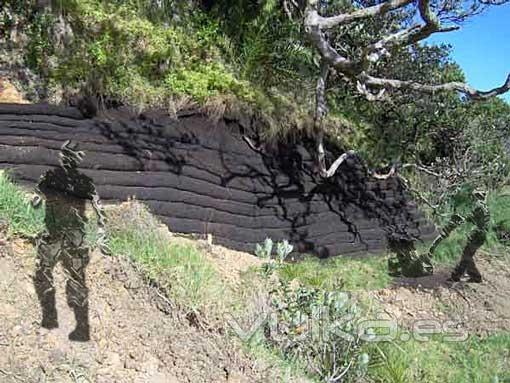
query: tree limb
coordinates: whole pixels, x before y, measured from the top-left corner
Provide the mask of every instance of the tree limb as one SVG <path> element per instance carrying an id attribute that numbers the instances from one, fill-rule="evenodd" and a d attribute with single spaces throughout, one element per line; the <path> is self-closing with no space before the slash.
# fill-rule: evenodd
<path id="1" fill-rule="evenodd" d="M 473 88 L 467 84 L 460 82 L 453 82 L 437 85 L 421 84 L 414 81 L 379 78 L 365 74 L 371 63 L 376 62 L 388 53 L 388 48 L 395 46 L 411 45 L 425 39 L 434 33 L 448 32 L 458 29 L 458 26 L 441 27 L 440 19 L 431 8 L 429 0 L 419 0 L 417 5 L 418 11 L 424 23 L 412 26 L 404 30 L 386 36 L 365 48 L 361 59 L 350 59 L 342 55 L 330 44 L 324 31 L 339 25 L 346 24 L 364 18 L 383 14 L 389 11 L 404 7 L 412 2 L 408 0 L 390 0 L 374 6 L 361 9 L 352 12 L 330 17 L 322 17 L 313 6 L 317 6 L 318 0 L 312 0 L 306 9 L 304 23 L 306 31 L 311 41 L 318 50 L 322 58 L 329 66 L 333 67 L 341 73 L 352 79 L 356 78 L 362 84 L 358 84 L 358 90 L 370 100 L 381 100 L 383 93 L 374 94 L 365 87 L 370 86 L 398 89 L 409 89 L 427 93 L 433 93 L 445 91 L 457 91 L 464 94 L 469 98 L 475 100 L 485 99 L 502 94 L 510 90 L 510 75 L 502 86 L 486 91 L 481 91 Z"/>
<path id="2" fill-rule="evenodd" d="M 350 151 L 343 154 L 327 169 L 325 162 L 325 154 L 323 140 L 323 120 L 327 111 L 325 96 L 326 83 L 330 67 L 334 68 L 349 81 L 356 84 L 358 92 L 371 101 L 380 100 L 385 97 L 384 91 L 390 88 L 412 90 L 432 94 L 445 91 L 456 91 L 462 93 L 469 99 L 478 100 L 490 98 L 504 93 L 510 90 L 510 73 L 503 85 L 487 91 L 480 91 L 462 82 L 451 82 L 437 85 L 425 84 L 410 80 L 403 80 L 374 77 L 368 74 L 372 63 L 379 61 L 383 57 L 389 55 L 389 48 L 397 46 L 406 46 L 415 44 L 435 33 L 448 32 L 458 29 L 457 26 L 442 27 L 440 18 L 431 7 L 431 0 L 417 0 L 417 8 L 423 23 L 414 25 L 410 27 L 383 37 L 378 41 L 365 47 L 359 57 L 349 58 L 340 53 L 330 44 L 329 37 L 325 31 L 334 27 L 348 24 L 365 18 L 383 15 L 392 10 L 399 9 L 411 4 L 414 0 L 389 0 L 376 5 L 355 10 L 335 16 L 326 17 L 320 16 L 317 8 L 321 5 L 321 0 L 308 0 L 304 9 L 304 24 L 305 30 L 310 40 L 319 52 L 321 57 L 321 68 L 316 87 L 316 106 L 314 124 L 316 139 L 317 160 L 321 175 L 327 178 L 333 176 L 340 165 L 351 155 L 356 152 Z M 289 14 L 289 8 L 284 0 L 285 10 Z M 510 0 L 484 0 L 488 1 L 510 1 Z"/>
<path id="3" fill-rule="evenodd" d="M 363 59 L 365 62 L 362 67 L 366 69 L 369 63 L 377 62 L 382 57 L 389 54 L 388 49 L 395 46 L 405 46 L 414 44 L 429 37 L 431 34 L 449 32 L 460 29 L 460 26 L 454 26 L 442 27 L 439 19 L 430 8 L 430 0 L 420 0 L 418 3 L 418 9 L 424 24 L 416 24 L 408 28 L 386 36 L 366 48 Z"/>
<path id="4" fill-rule="evenodd" d="M 396 174 L 396 167 L 397 166 L 393 165 L 388 173 L 384 174 L 380 174 L 376 172 L 373 172 L 372 176 L 377 179 L 380 180 L 384 180 L 389 178 Z"/>
<path id="5" fill-rule="evenodd" d="M 354 72 L 355 62 L 339 54 L 329 43 L 323 31 L 316 25 L 309 25 L 305 27 L 311 41 L 319 51 L 321 56 L 323 60 L 327 61 L 328 65 L 332 66 L 344 73 L 352 75 L 356 72 Z"/>
<path id="6" fill-rule="evenodd" d="M 348 158 L 354 155 L 356 155 L 356 152 L 352 150 L 349 150 L 338 157 L 333 163 L 330 167 L 329 169 L 325 170 L 325 169 L 321 172 L 323 177 L 328 178 L 332 177 L 336 172 L 339 166 Z"/>
<path id="7" fill-rule="evenodd" d="M 242 138 L 253 151 L 258 152 L 262 152 L 262 145 L 258 146 L 256 146 L 253 142 L 248 136 L 244 135 L 243 134 Z"/>
<path id="8" fill-rule="evenodd" d="M 500 86 L 487 91 L 481 91 L 474 88 L 465 83 L 459 82 L 452 82 L 434 85 L 418 83 L 414 81 L 406 80 L 388 79 L 375 77 L 368 75 L 363 75 L 361 82 L 367 85 L 386 88 L 415 90 L 420 92 L 432 94 L 445 91 L 457 91 L 466 95 L 469 99 L 476 100 L 482 100 L 506 93 L 510 88 L 510 74 L 509 74 L 504 84 Z"/>
<path id="9" fill-rule="evenodd" d="M 325 88 L 329 70 L 329 65 L 325 60 L 321 60 L 321 65 L 320 74 L 317 81 L 316 88 L 316 106 L 314 122 L 314 131 L 316 139 L 317 161 L 319 168 L 321 174 L 325 174 L 326 170 L 325 159 L 325 154 L 323 142 L 323 138 L 324 134 L 323 129 L 323 119 L 327 112 L 327 107 L 325 97 Z"/>
<path id="10" fill-rule="evenodd" d="M 315 25 L 321 29 L 330 29 L 339 25 L 344 25 L 361 19 L 378 15 L 382 15 L 392 10 L 400 8 L 412 3 L 414 0 L 390 0 L 377 5 L 357 10 L 352 12 L 330 17 L 323 17 L 319 15 L 316 9 L 311 8 L 317 4 L 318 0 L 314 0 L 309 2 L 311 6 L 307 12 L 305 25 Z"/>
<path id="11" fill-rule="evenodd" d="M 416 169 L 425 173 L 439 178 L 442 177 L 441 175 L 423 166 L 413 163 L 406 163 L 408 164 L 404 164 L 400 167 L 404 169 L 409 167 L 413 167 Z"/>

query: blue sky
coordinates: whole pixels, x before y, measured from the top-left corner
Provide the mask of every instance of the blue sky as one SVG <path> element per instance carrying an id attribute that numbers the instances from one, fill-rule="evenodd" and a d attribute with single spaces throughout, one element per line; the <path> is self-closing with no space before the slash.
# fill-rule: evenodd
<path id="1" fill-rule="evenodd" d="M 462 68 L 470 85 L 482 90 L 486 90 L 503 84 L 510 70 L 510 3 L 502 6 L 494 6 L 480 15 L 474 17 L 462 25 L 461 30 L 453 32 L 433 35 L 426 42 L 441 43 L 447 43 L 452 45 L 452 57 Z M 510 91 L 502 97 L 510 102 Z"/>

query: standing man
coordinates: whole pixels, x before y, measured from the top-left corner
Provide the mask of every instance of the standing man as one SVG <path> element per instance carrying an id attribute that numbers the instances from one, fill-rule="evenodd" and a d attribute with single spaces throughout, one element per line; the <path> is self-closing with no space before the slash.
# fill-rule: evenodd
<path id="1" fill-rule="evenodd" d="M 432 244 L 429 250 L 429 257 L 432 258 L 434 252 L 439 243 L 449 236 L 453 230 L 465 222 L 473 223 L 475 227 L 469 235 L 460 260 L 451 275 L 450 280 L 457 281 L 467 273 L 470 278 L 468 282 L 480 283 L 482 279 L 481 275 L 474 261 L 474 256 L 476 252 L 486 241 L 486 237 L 490 222 L 490 214 L 487 205 L 487 192 L 482 189 L 475 189 L 472 193 L 473 201 L 474 205 L 470 215 L 465 218 L 457 214 L 453 215 L 450 221 L 441 231 L 439 235 Z"/>
<path id="2" fill-rule="evenodd" d="M 84 153 L 77 150 L 77 146 L 68 141 L 61 147 L 60 158 L 60 166 L 49 170 L 42 176 L 37 186 L 37 195 L 33 202 L 34 207 L 40 206 L 42 197 L 46 202 L 45 224 L 46 228 L 44 235 L 39 239 L 36 270 L 34 278 L 35 287 L 42 309 L 42 327 L 49 329 L 58 327 L 57 313 L 55 303 L 55 289 L 53 281 L 53 269 L 60 260 L 67 274 L 66 290 L 67 304 L 73 309 L 76 321 L 76 329 L 69 334 L 69 339 L 75 341 L 88 341 L 90 337 L 88 310 L 88 291 L 85 278 L 85 270 L 89 260 L 89 249 L 85 241 L 87 219 L 85 211 L 87 201 L 91 202 L 98 219 L 100 234 L 100 240 L 104 240 L 104 215 L 92 179 L 78 171 L 77 167 L 84 157 Z"/>

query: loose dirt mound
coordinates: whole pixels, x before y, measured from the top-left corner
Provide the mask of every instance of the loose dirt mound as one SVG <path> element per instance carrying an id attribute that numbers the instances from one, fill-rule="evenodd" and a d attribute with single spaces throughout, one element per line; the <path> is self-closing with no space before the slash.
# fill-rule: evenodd
<path id="1" fill-rule="evenodd" d="M 451 271 L 447 269 L 436 270 L 433 276 L 421 278 L 404 278 L 395 280 L 393 285 L 389 288 L 373 292 L 370 295 L 381 303 L 385 312 L 398 321 L 402 326 L 410 328 L 419 320 L 426 320 L 430 319 L 444 323 L 449 320 L 459 329 L 470 335 L 487 335 L 500 330 L 510 330 L 510 265 L 507 258 L 481 253 L 477 257 L 477 264 L 484 278 L 483 283 L 451 282 L 447 281 Z"/>
<path id="2" fill-rule="evenodd" d="M 15 103 L 24 104 L 28 103 L 17 89 L 7 79 L 0 77 L 0 103 Z"/>
<path id="3" fill-rule="evenodd" d="M 65 278 L 59 266 L 55 271 L 57 290 L 57 306 L 59 317 L 59 328 L 49 331 L 40 328 L 40 310 L 32 282 L 35 260 L 33 246 L 21 241 L 16 241 L 7 246 L 0 247 L 0 305 L 2 312 L 0 331 L 0 382 L 7 382 L 164 382 L 236 382 L 275 381 L 279 380 L 268 368 L 256 363 L 240 351 L 238 346 L 224 337 L 195 327 L 178 313 L 173 307 L 142 279 L 128 262 L 94 253 L 87 269 L 87 282 L 90 289 L 90 301 L 91 341 L 86 343 L 68 341 L 68 334 L 74 327 L 74 317 L 65 302 L 64 285 Z"/>

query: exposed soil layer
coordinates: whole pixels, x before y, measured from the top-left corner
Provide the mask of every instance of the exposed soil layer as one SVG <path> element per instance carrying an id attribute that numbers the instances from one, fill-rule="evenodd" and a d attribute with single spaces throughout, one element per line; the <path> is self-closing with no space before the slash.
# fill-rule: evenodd
<path id="1" fill-rule="evenodd" d="M 22 104 L 27 103 L 23 96 L 13 85 L 8 79 L 0 74 L 0 103 L 15 103 Z"/>
<path id="2" fill-rule="evenodd" d="M 429 239 L 435 234 L 434 228 L 417 209 L 406 193 L 397 177 L 381 181 L 372 177 L 359 158 L 352 157 L 342 164 L 335 177 L 324 179 L 317 174 L 311 143 L 302 137 L 294 143 L 292 139 L 263 145 L 255 151 L 245 140 L 245 135 L 253 135 L 252 122 L 245 123 L 224 119 L 216 123 L 199 112 L 182 113 L 178 118 L 148 113 L 136 115 L 127 111 L 108 111 L 96 118 L 85 118 L 78 108 L 64 108 L 40 104 L 32 105 L 0 104 L 0 167 L 10 169 L 17 180 L 33 185 L 49 167 L 57 165 L 59 149 L 65 140 L 72 139 L 87 153 L 81 169 L 94 180 L 102 200 L 120 201 L 132 196 L 145 203 L 173 232 L 211 234 L 214 242 L 238 250 L 253 252 L 256 244 L 269 237 L 275 240 L 289 239 L 299 252 L 315 253 L 322 256 L 379 252 L 385 249 L 388 235 L 393 234 Z"/>
<path id="3" fill-rule="evenodd" d="M 5 383 L 16 382 L 141 382 L 244 382 L 279 381 L 279 375 L 261 361 L 256 362 L 242 352 L 238 344 L 224 336 L 194 326 L 142 279 L 129 262 L 95 253 L 87 270 L 87 283 L 90 289 L 91 342 L 70 342 L 67 335 L 74 329 L 74 316 L 66 304 L 64 289 L 64 275 L 60 267 L 55 270 L 59 327 L 53 330 L 40 329 L 40 311 L 32 280 L 34 269 L 34 250 L 31 245 L 21 241 L 15 241 L 8 245 L 4 243 L 0 248 L 0 306 L 2 310 L 0 329 L 0 381 Z"/>

